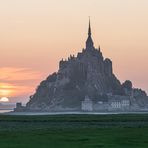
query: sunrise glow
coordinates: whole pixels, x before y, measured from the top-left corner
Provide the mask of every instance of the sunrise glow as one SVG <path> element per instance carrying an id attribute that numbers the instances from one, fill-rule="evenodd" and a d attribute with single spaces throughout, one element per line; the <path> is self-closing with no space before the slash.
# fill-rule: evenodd
<path id="1" fill-rule="evenodd" d="M 14 88 L 16 88 L 12 85 L 7 83 L 0 83 L 0 97 L 9 96 L 13 95 L 14 91 L 15 93 Z"/>

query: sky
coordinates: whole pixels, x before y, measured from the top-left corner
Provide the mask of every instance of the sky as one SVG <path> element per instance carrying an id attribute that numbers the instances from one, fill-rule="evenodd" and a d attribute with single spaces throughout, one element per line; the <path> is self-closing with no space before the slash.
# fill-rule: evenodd
<path id="1" fill-rule="evenodd" d="M 91 16 L 92 36 L 96 47 L 100 46 L 104 56 L 110 58 L 113 63 L 113 69 L 118 79 L 122 82 L 126 80 L 132 80 L 134 88 L 141 88 L 148 92 L 148 67 L 147 69 L 148 61 L 148 0 L 5 0 L 0 2 L 0 21 L 1 19 L 0 28 L 0 98 L 4 97 L 8 97 L 11 102 L 26 102 L 29 100 L 29 96 L 33 94 L 36 88 L 42 80 L 46 79 L 47 76 L 58 70 L 58 63 L 62 58 L 66 58 L 71 54 L 75 54 L 75 55 L 85 47 L 85 42 L 87 37 L 88 21 L 88 16 Z"/>

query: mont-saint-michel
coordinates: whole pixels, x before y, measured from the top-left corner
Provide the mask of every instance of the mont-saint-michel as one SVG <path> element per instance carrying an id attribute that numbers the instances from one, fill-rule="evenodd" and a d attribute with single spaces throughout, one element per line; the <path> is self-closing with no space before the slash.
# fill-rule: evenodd
<path id="1" fill-rule="evenodd" d="M 24 111 L 35 112 L 33 111 L 42 112 L 73 111 L 103 112 L 118 111 L 122 112 L 133 111 L 144 111 L 148 109 L 148 98 L 146 92 L 141 89 L 133 88 L 131 80 L 127 80 L 123 83 L 120 82 L 113 72 L 112 61 L 108 58 L 104 58 L 100 47 L 95 49 L 91 31 L 91 25 L 89 20 L 88 37 L 86 43 L 86 47 L 82 51 L 78 53 L 76 57 L 74 55 L 70 55 L 66 61 L 62 59 L 59 63 L 59 68 L 58 72 L 56 72 L 48 76 L 46 80 L 43 80 L 36 89 L 36 92 L 31 96 L 29 101 L 26 106 L 22 106 L 21 103 L 17 103 L 16 107 L 13 111 L 20 112 Z"/>

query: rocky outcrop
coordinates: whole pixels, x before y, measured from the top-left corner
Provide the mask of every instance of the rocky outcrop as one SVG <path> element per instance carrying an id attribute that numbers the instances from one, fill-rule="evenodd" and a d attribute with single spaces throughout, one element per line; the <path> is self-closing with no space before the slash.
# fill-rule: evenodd
<path id="1" fill-rule="evenodd" d="M 79 109 L 81 101 L 83 100 L 86 94 L 92 99 L 104 94 L 112 93 L 113 94 L 119 95 L 124 93 L 122 86 L 119 81 L 115 76 L 113 73 L 112 68 L 112 64 L 111 60 L 107 59 L 104 59 L 100 50 L 101 49 L 94 49 L 96 48 L 89 49 L 85 48 L 81 53 L 78 53 L 77 57 L 70 56 L 67 61 L 65 61 L 61 60 L 59 64 L 59 70 L 58 72 L 51 75 L 45 80 L 41 82 L 37 89 L 35 95 L 31 96 L 30 100 L 27 104 L 27 108 L 31 109 L 42 110 L 46 109 L 48 110 L 54 108 L 59 105 L 64 108 L 75 108 Z"/>
<path id="2" fill-rule="evenodd" d="M 35 94 L 31 96 L 29 101 L 26 106 L 26 110 L 39 111 L 51 111 L 65 110 L 63 111 L 70 110 L 81 110 L 81 103 L 84 99 L 86 95 L 92 100 L 98 101 L 99 100 L 105 100 L 109 94 L 113 96 L 116 95 L 124 96 L 128 96 L 132 95 L 133 90 L 135 94 L 145 96 L 147 95 L 144 91 L 136 89 L 134 91 L 132 88 L 132 84 L 130 81 L 126 81 L 122 85 L 113 73 L 112 62 L 109 58 L 104 59 L 100 47 L 97 49 L 94 47 L 92 38 L 91 37 L 91 29 L 89 24 L 88 38 L 86 42 L 86 48 L 81 51 L 83 52 L 78 53 L 76 57 L 72 56 L 69 57 L 67 61 L 62 59 L 59 63 L 59 69 L 57 73 L 53 73 L 52 75 L 48 76 L 46 80 L 42 81 L 36 90 Z"/>

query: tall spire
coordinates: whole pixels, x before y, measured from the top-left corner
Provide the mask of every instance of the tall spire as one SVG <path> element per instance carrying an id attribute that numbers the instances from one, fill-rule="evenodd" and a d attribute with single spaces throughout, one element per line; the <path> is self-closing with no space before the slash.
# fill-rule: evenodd
<path id="1" fill-rule="evenodd" d="M 91 28 L 90 17 L 89 18 L 89 25 L 88 32 L 88 36 L 91 36 Z"/>
<path id="2" fill-rule="evenodd" d="M 91 36 L 91 29 L 90 16 L 89 19 L 89 24 L 88 33 L 88 37 L 86 43 L 86 49 L 90 49 L 90 50 L 94 48 L 93 44 L 94 44 L 92 39 Z"/>

